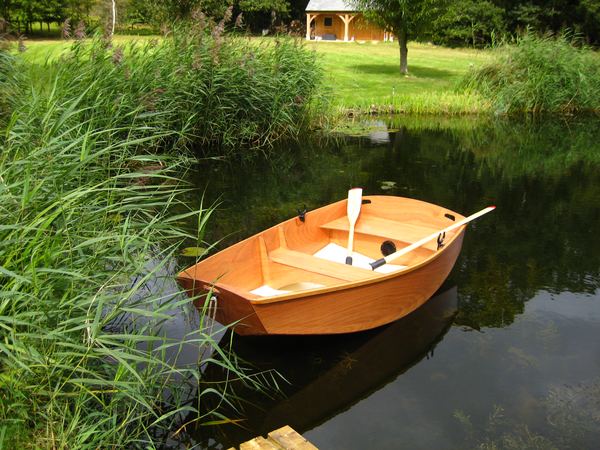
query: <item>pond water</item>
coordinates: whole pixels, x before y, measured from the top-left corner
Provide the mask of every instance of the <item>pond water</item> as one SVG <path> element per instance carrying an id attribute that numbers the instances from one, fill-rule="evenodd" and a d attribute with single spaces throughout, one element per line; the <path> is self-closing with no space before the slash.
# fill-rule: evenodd
<path id="1" fill-rule="evenodd" d="M 385 118 L 372 123 L 372 130 L 363 137 L 311 138 L 279 149 L 271 160 L 255 159 L 250 162 L 201 164 L 193 177 L 206 201 L 221 201 L 212 221 L 207 241 L 221 240 L 221 248 L 295 215 L 298 208 L 312 209 L 346 197 L 348 188 L 361 185 L 365 193 L 407 196 L 441 205 L 467 215 L 494 203 L 498 210 L 469 226 L 458 262 L 442 289 L 420 310 L 389 326 L 354 335 L 308 338 L 233 338 L 232 350 L 257 370 L 277 370 L 285 379 L 278 379 L 280 391 L 265 395 L 231 383 L 227 388 L 239 396 L 238 410 L 222 408 L 227 417 L 244 419 L 234 424 L 188 430 L 188 441 L 209 448 L 225 448 L 289 423 L 320 449 L 332 449 L 597 448 L 600 437 L 600 132 L 597 119 L 519 121 L 459 119 Z M 221 380 L 225 374 L 215 366 L 205 370 L 206 383 Z M 231 335 L 221 340 L 228 349 Z"/>

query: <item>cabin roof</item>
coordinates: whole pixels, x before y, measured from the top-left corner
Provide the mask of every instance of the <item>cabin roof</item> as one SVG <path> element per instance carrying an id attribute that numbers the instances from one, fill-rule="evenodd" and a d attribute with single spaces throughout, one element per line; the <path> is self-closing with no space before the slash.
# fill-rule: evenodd
<path id="1" fill-rule="evenodd" d="M 357 8 L 351 4 L 351 2 L 347 0 L 310 0 L 306 8 L 306 12 L 315 11 L 323 11 L 332 12 L 343 11 L 350 12 L 357 11 Z"/>

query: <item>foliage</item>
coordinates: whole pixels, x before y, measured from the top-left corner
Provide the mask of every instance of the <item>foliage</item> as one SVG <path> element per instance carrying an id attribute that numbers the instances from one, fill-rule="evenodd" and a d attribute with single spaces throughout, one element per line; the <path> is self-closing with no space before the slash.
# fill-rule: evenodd
<path id="1" fill-rule="evenodd" d="M 18 77 L 17 72 L 15 69 L 16 63 L 15 58 L 6 51 L 0 48 L 0 126 L 10 113 L 17 89 L 18 85 Z M 3 43 L 0 39 L 0 45 Z"/>
<path id="2" fill-rule="evenodd" d="M 288 39 L 259 45 L 244 39 L 230 39 L 222 35 L 222 26 L 202 28 L 198 25 L 194 32 L 177 31 L 167 40 L 117 47 L 106 41 L 76 42 L 71 51 L 42 66 L 7 68 L 1 80 L 11 79 L 17 69 L 24 75 L 18 83 L 11 83 L 13 113 L 1 134 L 0 167 L 0 435 L 2 445 L 59 448 L 159 447 L 157 440 L 180 428 L 182 419 L 210 423 L 210 416 L 200 414 L 199 405 L 213 394 L 220 402 L 229 400 L 210 387 L 197 393 L 199 365 L 178 366 L 176 360 L 184 345 L 217 349 L 214 336 L 205 329 L 204 313 L 182 340 L 164 335 L 191 302 L 174 286 L 175 258 L 183 247 L 201 244 L 211 209 L 189 207 L 189 188 L 179 178 L 196 160 L 188 157 L 190 147 L 208 155 L 239 154 L 244 148 L 268 145 L 281 137 L 298 133 L 315 88 L 314 56 Z M 225 357 L 231 373 L 260 389 L 265 379 L 250 377 Z M 198 229 L 186 232 L 181 225 L 195 220 Z M 12 65 L 13 58 L 1 52 L 1 57 Z"/>
<path id="3" fill-rule="evenodd" d="M 355 5 L 363 11 L 367 19 L 376 23 L 385 29 L 389 30 L 397 37 L 400 48 L 400 72 L 404 74 L 408 73 L 407 55 L 408 51 L 406 46 L 408 39 L 418 38 L 430 29 L 436 18 L 444 12 L 447 1 L 429 0 L 410 1 L 406 0 L 356 0 Z"/>
<path id="4" fill-rule="evenodd" d="M 75 22 L 89 17 L 96 0 L 47 0 L 43 1 L 35 0 L 5 0 L 0 3 L 0 17 L 3 17 L 8 23 L 12 25 L 13 31 L 23 32 L 33 32 L 33 22 L 45 23 L 49 26 L 51 22 L 61 23 L 68 17 Z M 24 29 L 20 28 L 24 25 Z"/>
<path id="5" fill-rule="evenodd" d="M 77 73 L 58 71 L 49 88 L 32 86 L 22 90 L 15 104 L 15 114 L 2 135 L 0 158 L 0 411 L 2 444 L 40 448 L 92 448 L 143 447 L 174 430 L 182 413 L 196 415 L 194 420 L 209 420 L 197 415 L 197 406 L 185 403 L 200 376 L 196 362 L 188 366 L 177 366 L 177 357 L 183 345 L 217 347 L 202 321 L 181 340 L 170 340 L 164 333 L 164 327 L 176 320 L 191 301 L 176 288 L 172 278 L 174 257 L 185 240 L 197 241 L 212 210 L 206 208 L 192 209 L 182 199 L 188 188 L 175 175 L 185 173 L 192 161 L 185 156 L 160 156 L 154 152 L 170 135 L 158 125 L 165 113 L 155 112 L 154 122 L 145 120 L 143 109 L 112 101 L 112 115 L 91 103 L 91 94 L 100 106 L 114 87 L 92 80 L 85 92 L 72 91 L 61 77 L 92 79 L 96 66 L 87 65 Z M 191 235 L 180 228 L 181 221 L 194 217 L 200 227 Z M 199 395 L 219 395 L 216 391 L 208 390 Z M 245 378 L 232 364 L 231 369 Z"/>
<path id="6" fill-rule="evenodd" d="M 473 70 L 465 77 L 464 86 L 480 93 L 491 101 L 498 113 L 525 112 L 553 112 L 570 113 L 576 111 L 600 111 L 600 56 L 584 46 L 576 46 L 577 42 L 567 35 L 539 37 L 529 33 L 517 40 L 514 45 L 504 45 L 497 50 L 496 58 L 491 62 Z"/>
<path id="7" fill-rule="evenodd" d="M 436 20 L 432 35 L 433 41 L 438 44 L 454 46 L 466 46 L 481 47 L 492 43 L 494 36 L 501 35 L 504 31 L 503 9 L 495 5 L 491 1 L 459 0 L 454 0 L 450 4 L 446 12 Z"/>
<path id="8" fill-rule="evenodd" d="M 190 18 L 195 11 L 201 11 L 208 16 L 213 18 L 222 17 L 229 7 L 233 7 L 237 16 L 241 12 L 244 16 L 249 17 L 251 22 L 271 22 L 271 13 L 285 14 L 290 10 L 289 0 L 206 0 L 202 1 L 190 0 L 184 2 L 176 0 L 163 1 L 159 0 L 132 0 L 125 9 L 127 14 L 132 17 L 137 17 L 140 22 L 152 23 L 159 26 L 165 23 L 172 23 Z"/>
<path id="9" fill-rule="evenodd" d="M 281 23 L 278 19 L 289 16 L 290 10 L 290 4 L 289 0 L 239 0 L 236 6 L 242 13 L 244 17 L 244 21 L 250 30 L 257 32 L 267 29 L 273 28 L 277 23 Z"/>
<path id="10" fill-rule="evenodd" d="M 246 12 L 258 12 L 260 11 L 269 12 L 273 11 L 278 12 L 287 12 L 290 7 L 288 0 L 239 0 L 239 10 Z"/>
<path id="11" fill-rule="evenodd" d="M 72 52 L 55 63 L 51 63 L 47 70 L 57 71 L 56 82 L 60 88 L 82 96 L 85 104 L 94 105 L 94 111 L 103 111 L 106 117 L 113 116 L 114 105 L 118 103 L 124 112 L 115 118 L 123 121 L 126 127 L 132 114 L 142 108 L 137 118 L 142 123 L 168 131 L 177 131 L 178 144 L 188 146 L 193 145 L 197 151 L 205 155 L 239 154 L 246 147 L 267 147 L 282 137 L 296 135 L 307 122 L 311 100 L 317 89 L 318 72 L 314 55 L 303 48 L 300 42 L 285 39 L 257 44 L 245 39 L 224 37 L 217 25 L 210 34 L 204 29 L 188 34 L 177 30 L 172 38 L 140 44 L 131 41 L 126 47 L 105 48 L 100 40 L 91 45 L 76 42 Z M 103 96 L 96 95 L 100 89 L 105 92 Z M 88 113 L 84 112 L 83 121 Z"/>
<path id="12" fill-rule="evenodd" d="M 595 0 L 581 0 L 579 10 L 582 18 L 580 28 L 582 33 L 587 36 L 588 40 L 596 43 L 600 42 L 600 3 Z"/>
<path id="13" fill-rule="evenodd" d="M 558 13 L 554 8 L 546 8 L 541 5 L 534 4 L 530 2 L 518 4 L 512 9 L 507 12 L 508 19 L 511 26 L 514 30 L 523 30 L 530 29 L 539 31 L 543 31 L 552 20 Z"/>

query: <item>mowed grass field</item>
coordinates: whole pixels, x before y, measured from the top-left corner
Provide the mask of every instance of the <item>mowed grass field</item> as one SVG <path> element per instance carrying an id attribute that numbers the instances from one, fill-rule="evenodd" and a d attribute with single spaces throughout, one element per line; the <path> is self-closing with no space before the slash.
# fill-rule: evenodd
<path id="1" fill-rule="evenodd" d="M 327 42 L 319 41 L 306 44 L 319 54 L 325 71 L 325 83 L 332 97 L 332 104 L 343 109 L 376 110 L 390 110 L 396 112 L 429 113 L 476 113 L 487 109 L 487 105 L 478 97 L 461 91 L 458 85 L 462 77 L 470 68 L 486 61 L 490 56 L 490 52 L 471 49 L 453 49 L 426 44 L 410 42 L 408 46 L 408 59 L 409 75 L 401 75 L 399 69 L 399 47 L 396 42 L 384 43 L 361 43 Z"/>
<path id="2" fill-rule="evenodd" d="M 22 55 L 25 60 L 34 64 L 43 64 L 49 58 L 54 59 L 69 51 L 74 41 L 72 40 L 65 40 L 57 39 L 33 39 L 24 41 L 26 49 Z M 132 41 L 144 42 L 153 39 L 158 39 L 158 36 L 143 36 L 115 35 L 113 38 L 113 45 L 124 45 Z"/>
<path id="3" fill-rule="evenodd" d="M 409 74 L 405 76 L 399 73 L 399 48 L 396 42 L 385 43 L 331 42 L 306 42 L 307 47 L 317 52 L 324 71 L 324 91 L 334 111 L 379 112 L 392 112 L 426 114 L 470 114 L 488 111 L 490 106 L 476 94 L 464 92 L 459 85 L 461 78 L 469 69 L 486 61 L 492 53 L 484 50 L 464 49 L 453 49 L 410 41 L 408 48 Z M 25 42 L 27 49 L 23 56 L 26 60 L 35 64 L 41 64 L 48 58 L 56 58 L 69 49 L 71 42 L 59 40 L 31 40 Z M 142 41 L 159 37 L 155 36 L 131 36 L 115 35 L 114 45 L 123 45 L 133 40 Z M 252 38 L 260 43 L 273 38 Z"/>

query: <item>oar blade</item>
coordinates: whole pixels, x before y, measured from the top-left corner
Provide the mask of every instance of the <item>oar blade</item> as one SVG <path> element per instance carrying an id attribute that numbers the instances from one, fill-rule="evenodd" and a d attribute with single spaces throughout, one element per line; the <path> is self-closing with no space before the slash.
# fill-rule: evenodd
<path id="1" fill-rule="evenodd" d="M 353 188 L 348 191 L 347 214 L 350 223 L 352 224 L 356 222 L 360 213 L 362 201 L 362 188 Z"/>

